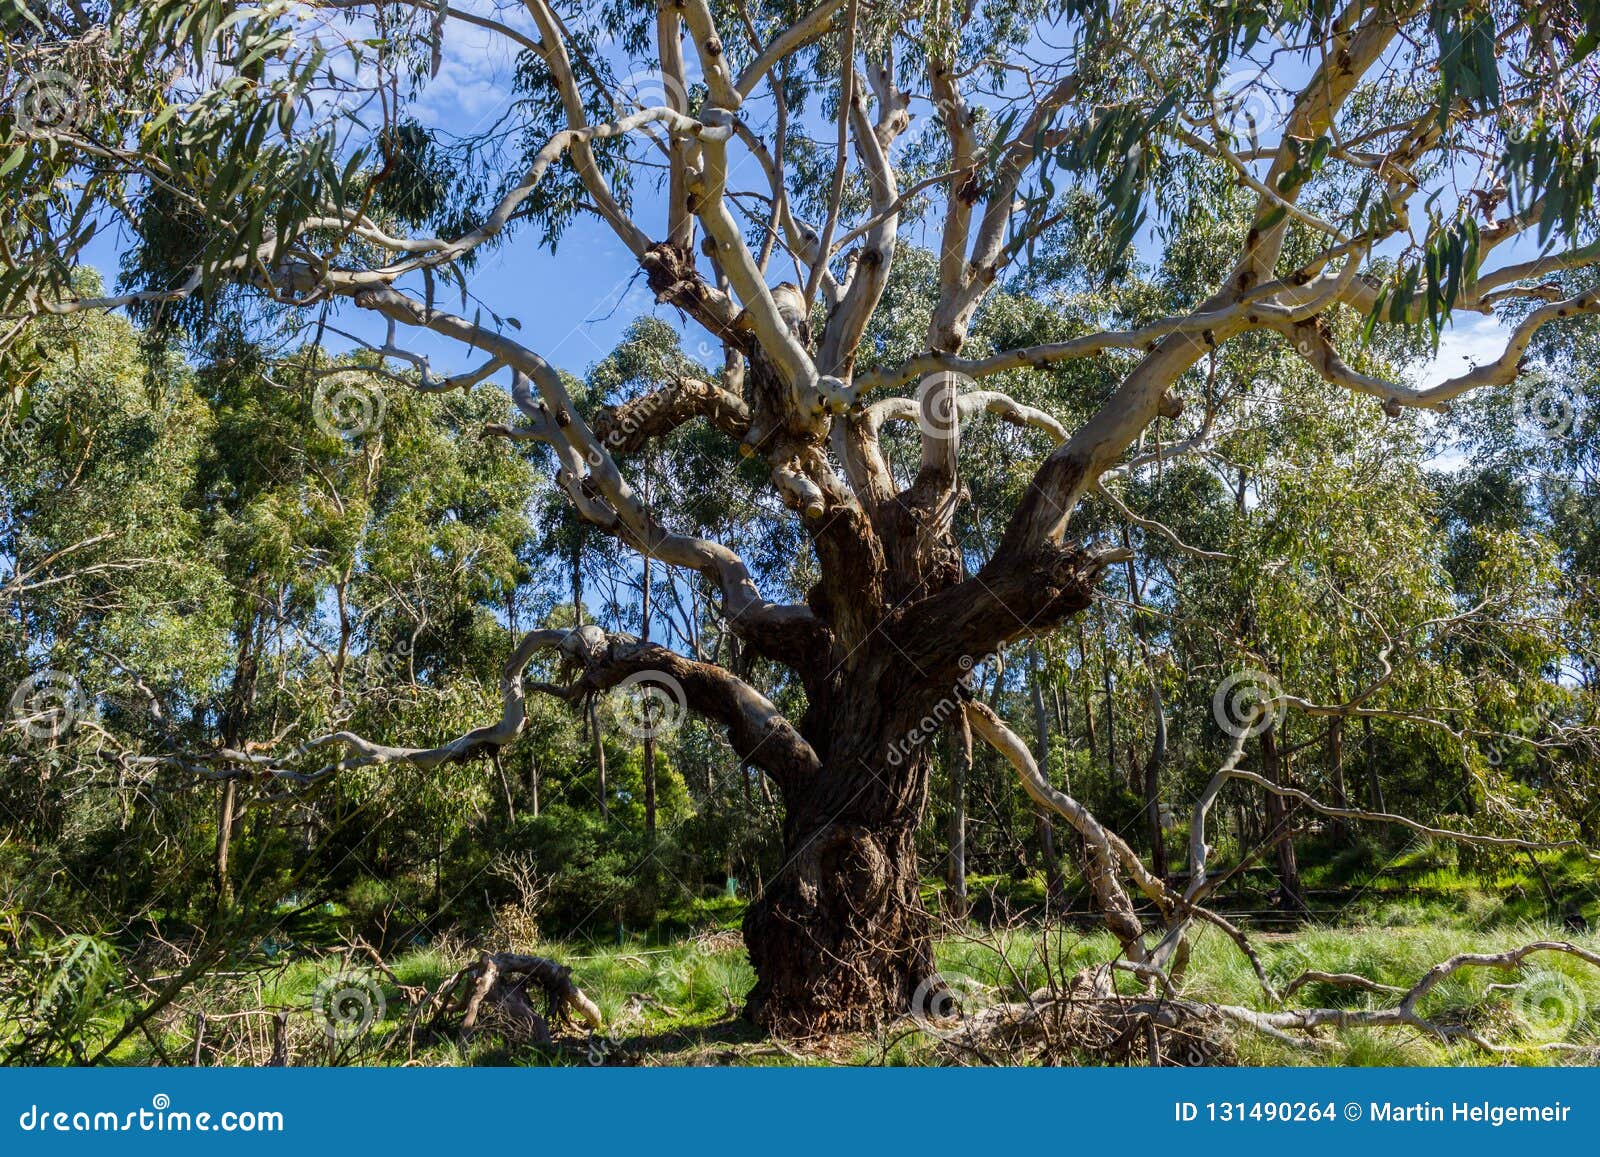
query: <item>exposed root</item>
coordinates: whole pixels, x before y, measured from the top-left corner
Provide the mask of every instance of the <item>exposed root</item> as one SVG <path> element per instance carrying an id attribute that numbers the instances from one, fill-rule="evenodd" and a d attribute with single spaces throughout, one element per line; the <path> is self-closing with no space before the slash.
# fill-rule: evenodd
<path id="1" fill-rule="evenodd" d="M 509 1036 L 533 1043 L 548 1043 L 551 1039 L 550 1024 L 563 1022 L 575 1012 L 593 1031 L 603 1026 L 602 1011 L 571 981 L 571 969 L 547 958 L 513 953 L 484 953 L 475 964 L 455 973 L 433 995 L 435 1028 L 459 1014 L 459 1033 L 466 1035 L 492 1021 Z M 530 998 L 530 986 L 543 997 L 538 1009 Z"/>

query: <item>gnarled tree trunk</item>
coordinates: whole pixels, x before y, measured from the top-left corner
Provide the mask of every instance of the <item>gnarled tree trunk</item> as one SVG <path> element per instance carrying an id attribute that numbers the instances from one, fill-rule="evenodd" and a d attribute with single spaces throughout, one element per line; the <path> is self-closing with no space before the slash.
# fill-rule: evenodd
<path id="1" fill-rule="evenodd" d="M 936 701 L 919 711 L 926 697 L 906 699 L 893 679 L 833 712 L 813 710 L 806 730 L 821 728 L 826 735 L 807 735 L 825 761 L 814 777 L 784 790 L 783 868 L 747 912 L 743 929 L 758 981 L 747 1002 L 747 1014 L 770 1029 L 794 1035 L 868 1028 L 892 1013 L 910 1008 L 920 988 L 925 994 L 933 976 L 932 921 L 919 896 L 920 878 L 914 838 L 927 798 L 934 719 L 959 712 L 957 700 Z"/>
<path id="2" fill-rule="evenodd" d="M 928 800 L 933 740 L 963 713 L 971 674 L 989 652 L 1017 635 L 1020 622 L 1056 622 L 1080 611 L 1089 600 L 1086 561 L 1079 551 L 1063 548 L 1029 560 L 1002 576 L 990 572 L 966 582 L 943 581 L 943 590 L 916 603 L 884 630 L 870 630 L 841 663 L 835 646 L 828 658 L 840 666 L 834 676 L 808 679 L 810 704 L 801 731 L 821 762 L 814 774 L 779 780 L 785 809 L 783 869 L 748 910 L 743 926 L 757 981 L 746 1006 L 750 1017 L 771 1030 L 793 1035 L 865 1029 L 926 1002 L 938 990 L 931 945 L 932 921 L 920 899 L 920 875 L 913 838 Z"/>

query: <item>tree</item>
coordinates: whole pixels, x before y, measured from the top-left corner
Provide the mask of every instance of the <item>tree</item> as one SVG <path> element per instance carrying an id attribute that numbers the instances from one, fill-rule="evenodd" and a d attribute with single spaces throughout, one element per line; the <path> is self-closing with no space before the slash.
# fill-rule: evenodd
<path id="1" fill-rule="evenodd" d="M 967 687 L 971 668 L 1010 643 L 1044 637 L 1088 608 L 1100 578 L 1132 552 L 1079 509 L 1115 484 L 1208 449 L 1248 422 L 1259 382 L 1230 397 L 1215 391 L 1217 359 L 1284 357 L 1398 415 L 1514 384 L 1536 335 L 1595 313 L 1596 42 L 1600 13 L 1593 4 L 1351 0 L 870 6 L 856 1 L 606 5 L 614 49 L 549 0 L 490 15 L 426 1 L 109 2 L 31 5 L 8 16 L 0 296 L 15 360 L 31 318 L 128 305 L 192 331 L 224 310 L 281 330 L 365 316 L 385 335 L 364 343 L 428 393 L 504 378 L 521 420 L 491 433 L 548 447 L 562 491 L 597 532 L 708 585 L 739 651 L 772 666 L 797 718 L 730 666 L 592 624 L 526 632 L 504 664 L 501 719 L 421 748 L 333 730 L 264 765 L 293 784 L 400 762 L 430 771 L 501 751 L 524 729 L 527 664 L 544 649 L 564 658 L 565 677 L 536 689 L 572 702 L 622 685 L 714 720 L 783 797 L 784 868 L 748 912 L 744 934 L 759 978 L 748 1009 L 774 1030 L 857 1028 L 912 1005 L 936 983 L 912 837 L 928 799 L 931 735 L 957 715 L 1013 762 L 1034 800 L 1065 818 L 1084 841 L 1091 889 L 1133 963 L 1171 960 L 1202 894 L 1176 895 L 1085 808 L 1052 786 L 1017 733 Z M 612 229 L 657 299 L 715 347 L 698 365 L 659 365 L 649 391 L 587 412 L 505 306 L 452 311 L 439 294 L 487 248 L 522 230 L 553 247 L 580 212 Z M 810 548 L 789 572 L 805 589 L 764 593 L 734 548 L 669 525 L 637 480 L 663 437 L 702 421 L 755 463 Z M 495 33 L 519 56 L 510 137 L 457 143 L 410 111 L 459 23 Z M 963 421 L 979 413 L 1041 432 L 1054 446 L 1027 463 L 982 558 L 961 538 Z M 1498 358 L 1426 388 L 1384 376 L 1386 333 L 1438 334 L 1459 313 L 1501 314 L 1511 333 Z M 935 240 L 930 293 L 913 346 L 873 340 L 892 276 L 919 232 Z M 1059 298 L 1049 339 L 987 348 L 972 340 L 986 306 L 1006 283 Z M 120 294 L 80 295 L 66 277 L 93 230 L 121 217 L 139 239 Z M 442 378 L 402 335 L 420 330 L 457 344 L 464 368 Z M 1253 706 L 1360 717 L 1373 686 L 1333 703 L 1275 695 Z M 1156 292 L 1123 292 L 1136 253 L 1174 275 Z M 1151 948 L 1123 880 L 1149 894 L 1167 927 Z M 655 91 L 632 91 L 615 77 L 645 60 Z M 898 423 L 917 429 L 909 456 L 897 453 Z M 1065 373 L 1066 405 L 1039 387 Z M 662 170 L 661 190 L 646 197 L 639 175 Z"/>

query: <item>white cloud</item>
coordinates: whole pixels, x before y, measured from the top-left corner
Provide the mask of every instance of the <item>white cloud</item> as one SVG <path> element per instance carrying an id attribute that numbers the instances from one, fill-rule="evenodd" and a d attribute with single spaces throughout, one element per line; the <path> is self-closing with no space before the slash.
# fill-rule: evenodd
<path id="1" fill-rule="evenodd" d="M 1501 357 L 1511 333 L 1495 316 L 1459 315 L 1442 334 L 1436 355 L 1407 374 L 1414 385 L 1424 388 L 1436 385 Z M 1458 444 L 1443 444 L 1427 464 L 1439 470 L 1458 471 L 1471 460 L 1464 447 Z M 1430 424 L 1439 420 L 1429 415 Z"/>
<path id="2" fill-rule="evenodd" d="M 1418 387 L 1430 387 L 1466 372 L 1474 367 L 1497 359 L 1504 350 L 1510 335 L 1509 331 L 1496 317 L 1473 315 L 1469 318 L 1464 315 L 1454 320 L 1441 336 L 1437 353 L 1433 359 L 1415 368 L 1409 376 Z"/>

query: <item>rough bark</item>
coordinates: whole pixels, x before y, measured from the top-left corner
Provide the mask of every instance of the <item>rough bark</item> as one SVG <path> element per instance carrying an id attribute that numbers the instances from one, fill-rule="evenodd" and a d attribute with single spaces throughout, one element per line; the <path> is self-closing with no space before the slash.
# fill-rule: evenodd
<path id="1" fill-rule="evenodd" d="M 747 912 L 743 931 L 758 981 L 747 1002 L 748 1015 L 773 1031 L 794 1035 L 866 1029 L 905 1009 L 932 978 L 931 920 L 919 896 L 920 879 L 914 837 L 926 803 L 936 717 L 960 714 L 955 698 L 940 700 L 892 654 L 878 654 L 861 664 L 837 689 L 836 700 L 812 706 L 804 730 L 824 762 L 802 782 L 780 782 L 785 810 L 783 833 L 784 866 Z"/>

